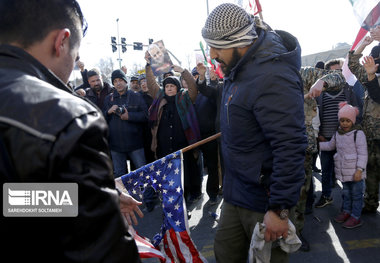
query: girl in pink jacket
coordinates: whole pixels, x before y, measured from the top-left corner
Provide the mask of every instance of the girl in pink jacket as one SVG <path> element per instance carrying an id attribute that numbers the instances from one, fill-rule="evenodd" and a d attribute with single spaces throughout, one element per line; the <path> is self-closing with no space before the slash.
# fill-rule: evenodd
<path id="1" fill-rule="evenodd" d="M 341 213 L 333 219 L 339 223 L 344 223 L 342 227 L 349 228 L 354 228 L 363 224 L 360 219 L 363 203 L 364 180 L 366 176 L 366 167 L 368 158 L 366 138 L 364 132 L 355 126 L 356 118 L 359 112 L 357 108 L 350 105 L 342 101 L 339 105 L 340 109 L 338 113 L 339 123 L 339 128 L 329 142 L 320 142 L 320 150 L 329 151 L 336 149 L 336 153 L 334 157 L 335 170 L 336 178 L 342 182 L 343 186 L 343 203 Z"/>

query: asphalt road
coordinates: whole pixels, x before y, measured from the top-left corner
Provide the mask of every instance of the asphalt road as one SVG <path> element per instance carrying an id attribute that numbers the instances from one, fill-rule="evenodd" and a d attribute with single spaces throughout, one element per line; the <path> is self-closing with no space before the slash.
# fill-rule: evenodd
<path id="1" fill-rule="evenodd" d="M 314 208 L 313 213 L 306 216 L 306 218 L 303 235 L 309 242 L 311 248 L 309 252 L 298 251 L 290 255 L 289 262 L 293 263 L 302 263 L 306 262 L 311 263 L 344 263 L 348 262 L 357 263 L 380 263 L 380 207 L 376 214 L 366 215 L 362 215 L 363 225 L 355 229 L 346 229 L 342 228 L 341 224 L 336 223 L 333 219 L 339 211 L 341 203 L 341 186 L 339 183 L 333 190 L 333 203 L 323 208 Z M 224 200 L 220 197 L 217 205 L 210 206 L 208 203 L 208 195 L 204 193 L 202 199 L 188 208 L 193 212 L 189 222 L 190 234 L 197 248 L 209 263 L 216 263 L 213 250 L 213 241 L 218 223 L 210 216 L 209 212 L 213 212 L 219 215 Z M 135 228 L 141 235 L 151 238 L 160 230 L 162 217 L 160 207 L 158 206 L 150 213 L 144 210 L 145 217 L 139 221 L 139 225 Z M 321 192 L 320 174 L 314 172 L 314 179 L 316 190 L 316 201 L 318 200 Z M 160 262 L 155 259 L 144 259 L 143 262 Z M 203 181 L 204 189 L 207 176 L 205 176 Z"/>

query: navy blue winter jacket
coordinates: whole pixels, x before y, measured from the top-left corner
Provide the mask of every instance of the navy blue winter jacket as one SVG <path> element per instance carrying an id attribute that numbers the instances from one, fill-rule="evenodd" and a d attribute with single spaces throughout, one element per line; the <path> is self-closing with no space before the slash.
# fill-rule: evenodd
<path id="1" fill-rule="evenodd" d="M 269 206 L 275 208 L 290 208 L 297 203 L 305 175 L 304 166 L 304 158 L 307 141 L 305 134 L 303 102 L 303 87 L 299 72 L 301 64 L 300 49 L 297 39 L 288 33 L 281 31 L 261 31 L 258 38 L 225 79 L 224 83 L 220 114 L 222 137 L 222 150 L 225 166 L 224 189 L 224 200 L 228 203 L 259 212 L 265 212 Z"/>
<path id="2" fill-rule="evenodd" d="M 111 150 L 118 152 L 128 152 L 143 148 L 143 125 L 148 122 L 147 115 L 147 106 L 143 98 L 140 93 L 136 93 L 130 90 L 129 90 L 121 96 L 116 90 L 114 92 L 108 95 L 105 99 L 103 112 L 109 126 L 109 146 Z M 129 120 L 121 120 L 118 115 L 114 114 L 109 115 L 107 112 L 114 105 L 123 106 L 128 109 Z"/>

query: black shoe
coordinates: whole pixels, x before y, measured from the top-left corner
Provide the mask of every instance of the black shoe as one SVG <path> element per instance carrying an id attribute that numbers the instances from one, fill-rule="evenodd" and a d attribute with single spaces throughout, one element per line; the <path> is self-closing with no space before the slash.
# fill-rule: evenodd
<path id="1" fill-rule="evenodd" d="M 315 203 L 315 207 L 317 208 L 321 208 L 326 206 L 327 205 L 332 203 L 333 201 L 334 200 L 330 197 L 326 197 L 322 195 L 317 203 L 316 205 Z"/>
<path id="2" fill-rule="evenodd" d="M 302 243 L 300 249 L 302 251 L 306 252 L 310 251 L 310 246 L 308 242 L 306 240 L 302 235 L 301 233 L 299 236 L 299 240 L 300 239 Z"/>

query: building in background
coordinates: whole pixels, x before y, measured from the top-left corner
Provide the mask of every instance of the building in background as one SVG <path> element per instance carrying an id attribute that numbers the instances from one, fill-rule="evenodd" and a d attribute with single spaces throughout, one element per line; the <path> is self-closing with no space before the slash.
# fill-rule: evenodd
<path id="1" fill-rule="evenodd" d="M 317 53 L 304 56 L 302 56 L 302 66 L 313 66 L 319 61 L 323 61 L 325 62 L 331 59 L 341 58 L 345 58 L 347 55 L 351 47 L 352 46 L 346 43 L 339 43 L 331 50 Z"/>

